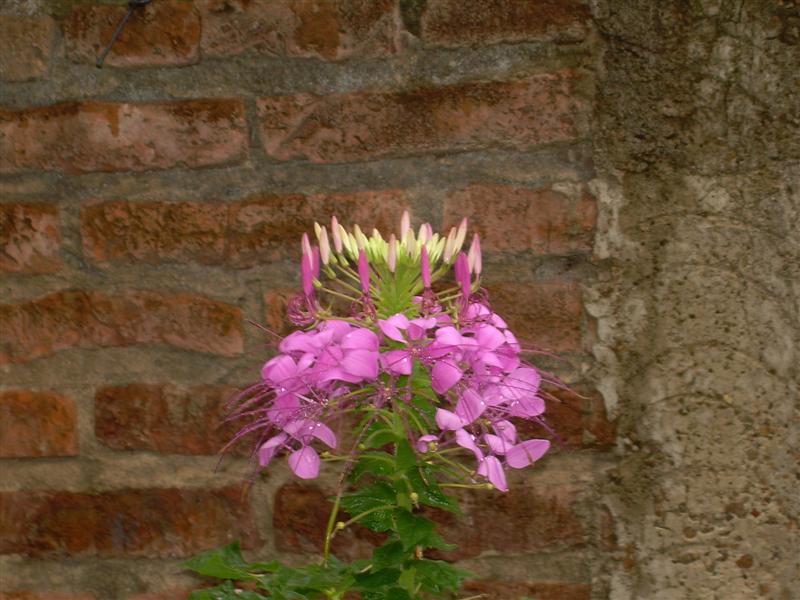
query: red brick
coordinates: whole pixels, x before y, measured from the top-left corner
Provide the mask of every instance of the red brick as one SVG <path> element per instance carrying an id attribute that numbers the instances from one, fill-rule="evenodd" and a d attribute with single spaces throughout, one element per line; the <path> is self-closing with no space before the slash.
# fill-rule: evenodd
<path id="1" fill-rule="evenodd" d="M 576 391 L 552 390 L 550 392 L 556 400 L 548 399 L 544 419 L 556 434 L 550 434 L 541 426 L 528 421 L 521 425 L 520 431 L 526 435 L 545 438 L 553 440 L 557 447 L 562 447 L 567 451 L 584 448 L 607 449 L 614 445 L 616 433 L 616 422 L 608 420 L 602 396 L 596 391 L 574 390 Z"/>
<path id="2" fill-rule="evenodd" d="M 262 262 L 290 257 L 299 258 L 299 241 L 303 233 L 313 233 L 313 222 L 328 223 L 331 215 L 336 214 L 342 224 L 346 226 L 357 223 L 367 232 L 376 227 L 382 231 L 396 230 L 403 210 L 408 205 L 405 196 L 401 191 L 385 190 L 344 194 L 304 196 L 264 196 L 234 205 L 231 209 L 228 258 L 234 265 L 251 266 Z"/>
<path id="3" fill-rule="evenodd" d="M 272 290 L 264 294 L 265 316 L 264 326 L 279 336 L 285 336 L 292 332 L 294 328 L 289 322 L 287 318 L 287 305 L 289 300 L 300 292 L 300 289 L 281 288 L 283 289 Z M 266 339 L 271 342 L 275 339 L 270 336 Z"/>
<path id="4" fill-rule="evenodd" d="M 591 251 L 596 223 L 596 201 L 587 194 L 579 198 L 572 198 L 548 188 L 528 189 L 502 185 L 473 185 L 451 194 L 445 201 L 444 218 L 446 227 L 456 226 L 462 217 L 469 217 L 472 230 L 480 233 L 483 250 L 506 251 L 531 250 L 543 254 Z"/>
<path id="5" fill-rule="evenodd" d="M 459 495 L 464 516 L 460 517 L 439 511 L 431 511 L 431 516 L 440 523 L 439 532 L 445 540 L 458 546 L 456 550 L 442 553 L 441 557 L 451 560 L 458 560 L 475 557 L 487 551 L 507 553 L 515 553 L 572 548 L 584 545 L 587 539 L 584 527 L 576 512 L 577 492 L 574 488 L 563 485 L 540 488 L 514 486 L 509 493 L 493 492 L 472 492 Z"/>
<path id="6" fill-rule="evenodd" d="M 276 493 L 273 515 L 273 525 L 275 532 L 275 546 L 278 551 L 297 553 L 322 553 L 326 527 L 332 504 L 327 499 L 331 494 L 326 495 L 320 488 L 312 484 L 290 483 L 282 486 Z M 334 555 L 343 560 L 370 557 L 373 546 L 381 544 L 384 537 L 357 525 L 338 533 L 331 544 Z M 341 512 L 339 518 L 347 518 L 346 513 Z"/>
<path id="7" fill-rule="evenodd" d="M 319 163 L 348 162 L 382 157 L 477 149 L 492 147 L 526 149 L 547 143 L 574 139 L 577 134 L 575 116 L 582 108 L 572 93 L 573 77 L 570 71 L 534 75 L 524 80 L 507 82 L 477 82 L 400 92 L 364 92 L 318 96 L 310 94 L 264 98 L 258 102 L 262 138 L 267 155 L 280 160 L 305 159 Z"/>
<path id="8" fill-rule="evenodd" d="M 127 600 L 187 600 L 192 592 L 200 588 L 172 588 L 163 591 L 140 594 L 128 597 Z"/>
<path id="9" fill-rule="evenodd" d="M 141 343 L 159 343 L 184 349 L 226 356 L 240 355 L 243 350 L 243 334 L 240 310 L 233 306 L 195 295 L 134 291 L 111 295 L 105 293 L 70 290 L 57 292 L 37 299 L 17 304 L 0 305 L 0 331 L 4 332 L 0 346 L 0 364 L 19 363 L 50 355 L 67 348 L 93 348 L 125 346 Z"/>
<path id="10" fill-rule="evenodd" d="M 377 57 L 389 55 L 397 51 L 397 37 L 399 30 L 394 0 L 201 0 L 199 5 L 203 14 L 202 50 L 205 56 L 230 56 L 248 52 L 284 57 L 309 57 L 333 60 L 357 57 Z"/>
<path id="11" fill-rule="evenodd" d="M 21 554 L 33 557 L 91 556 L 104 557 L 182 557 L 241 538 L 249 548 L 258 543 L 250 507 L 239 486 L 220 489 L 148 489 L 115 491 L 96 494 L 65 492 L 14 492 L 0 493 L 0 554 Z"/>
<path id="12" fill-rule="evenodd" d="M 71 456 L 78 454 L 76 426 L 76 407 L 72 399 L 54 393 L 23 390 L 0 391 L 0 458 L 19 457 Z"/>
<path id="13" fill-rule="evenodd" d="M 224 258 L 229 208 L 224 205 L 209 203 L 171 202 L 132 202 L 117 201 L 92 204 L 84 207 L 81 214 L 81 230 L 85 255 L 97 261 L 124 260 L 151 262 L 178 261 L 192 260 L 202 264 L 219 264 Z"/>
<path id="14" fill-rule="evenodd" d="M 30 169 L 54 170 L 75 173 L 89 172 L 140 171 L 178 167 L 199 167 L 228 164 L 241 161 L 247 154 L 248 137 L 244 106 L 241 101 L 217 99 L 151 103 L 74 102 L 14 111 L 0 109 L 0 172 L 14 172 Z"/>
<path id="15" fill-rule="evenodd" d="M 591 16 L 587 3 L 576 0 L 428 0 L 421 22 L 422 38 L 428 43 L 453 47 L 474 44 L 489 44 L 501 42 L 518 42 L 538 40 L 575 41 L 584 39 Z"/>
<path id="16" fill-rule="evenodd" d="M 537 348 L 555 352 L 582 351 L 582 330 L 583 308 L 580 289 L 578 283 L 553 281 L 534 283 L 499 283 L 487 285 L 490 301 L 494 310 L 506 320 L 522 343 L 523 347 L 528 349 Z"/>
<path id="17" fill-rule="evenodd" d="M 22 204 L 18 203 L 0 204 L 0 272 L 52 272 L 58 270 L 62 263 L 59 254 L 61 239 L 57 206 L 53 204 L 37 203 Z"/>
<path id="18" fill-rule="evenodd" d="M 177 66 L 191 64 L 198 61 L 201 29 L 200 18 L 189 0 L 160 0 L 135 11 L 113 45 L 103 65 L 116 67 Z M 68 58 L 75 62 L 94 64 L 97 58 L 109 42 L 118 24 L 127 11 L 127 6 L 84 5 L 74 7 L 63 23 L 64 39 Z"/>
<path id="19" fill-rule="evenodd" d="M 464 585 L 462 591 L 468 594 L 486 594 L 486 598 L 493 600 L 518 600 L 524 597 L 534 600 L 590 600 L 591 586 L 587 584 L 545 581 L 531 582 L 515 582 L 492 580 L 479 580 L 468 582 Z"/>
<path id="20" fill-rule="evenodd" d="M 247 267 L 289 257 L 299 258 L 299 241 L 303 232 L 313 233 L 313 221 L 328 222 L 332 214 L 337 214 L 343 223 L 359 223 L 368 231 L 374 227 L 395 229 L 403 209 L 407 203 L 401 191 L 386 190 L 332 195 L 266 195 L 227 205 L 190 202 L 110 202 L 87 205 L 82 212 L 82 233 L 85 254 L 97 261 L 138 261 L 155 263 L 174 261 Z"/>
<path id="21" fill-rule="evenodd" d="M 0 15 L 0 80 L 11 81 L 22 81 L 41 78 L 46 75 L 51 61 L 54 32 L 55 28 L 54 21 L 48 17 L 26 17 L 14 15 Z"/>
<path id="22" fill-rule="evenodd" d="M 99 441 L 109 447 L 121 450 L 145 450 L 163 453 L 202 455 L 216 455 L 242 425 L 237 423 L 223 424 L 227 402 L 237 393 L 234 388 L 208 385 L 186 388 L 165 384 L 131 384 L 123 386 L 107 386 L 95 391 L 95 435 Z M 242 447 L 243 453 L 252 449 Z"/>
<path id="23" fill-rule="evenodd" d="M 60 592 L 38 592 L 23 590 L 22 591 L 4 592 L 0 592 L 0 600 L 95 600 L 94 596 L 86 594 L 77 595 L 58 593 Z"/>

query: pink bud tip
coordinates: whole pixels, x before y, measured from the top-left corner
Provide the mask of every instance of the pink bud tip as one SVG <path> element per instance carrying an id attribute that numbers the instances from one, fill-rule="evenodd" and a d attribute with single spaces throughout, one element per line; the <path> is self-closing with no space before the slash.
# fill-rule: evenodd
<path id="1" fill-rule="evenodd" d="M 429 289 L 431 286 L 431 280 L 430 263 L 427 248 L 424 244 L 421 248 L 421 274 L 423 285 L 425 289 Z"/>
<path id="2" fill-rule="evenodd" d="M 369 265 L 365 251 L 362 248 L 359 252 L 358 263 L 358 270 L 362 291 L 366 296 L 369 292 L 370 278 Z"/>
<path id="3" fill-rule="evenodd" d="M 320 256 L 323 264 L 327 265 L 330 260 L 330 245 L 328 237 L 326 228 L 322 227 L 320 231 L 318 238 L 319 238 L 319 244 Z"/>
<path id="4" fill-rule="evenodd" d="M 456 260 L 454 268 L 456 281 L 460 284 L 463 295 L 465 299 L 469 297 L 471 289 L 471 285 L 469 269 L 468 258 L 464 252 L 460 252 Z"/>
<path id="5" fill-rule="evenodd" d="M 403 239 L 405 238 L 406 234 L 410 228 L 410 216 L 408 210 L 405 210 L 402 215 L 401 219 L 400 234 L 400 238 Z"/>
<path id="6" fill-rule="evenodd" d="M 310 259 L 312 255 L 311 247 L 308 234 L 304 233 L 301 240 L 301 247 L 303 255 L 308 256 Z"/>
<path id="7" fill-rule="evenodd" d="M 306 296 L 312 296 L 314 292 L 313 281 L 313 257 L 304 253 L 301 259 L 301 275 L 303 291 Z"/>
<path id="8" fill-rule="evenodd" d="M 341 254 L 343 249 L 343 244 L 340 230 L 338 222 L 336 216 L 332 216 L 331 221 L 331 230 L 334 247 L 335 251 L 339 254 Z"/>
<path id="9" fill-rule="evenodd" d="M 468 259 L 470 271 L 474 273 L 477 277 L 480 275 L 482 268 L 482 259 L 479 235 L 475 234 L 473 238 L 469 252 Z"/>

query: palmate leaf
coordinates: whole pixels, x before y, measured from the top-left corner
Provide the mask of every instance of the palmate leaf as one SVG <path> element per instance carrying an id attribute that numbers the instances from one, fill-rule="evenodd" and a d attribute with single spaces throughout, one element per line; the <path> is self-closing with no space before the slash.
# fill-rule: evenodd
<path id="1" fill-rule="evenodd" d="M 343 495 L 341 499 L 341 506 L 352 518 L 368 511 L 373 511 L 359 519 L 360 523 L 374 531 L 381 532 L 389 530 L 393 527 L 392 516 L 392 510 L 397 498 L 395 490 L 385 482 L 376 482 L 349 494 Z"/>
<path id="2" fill-rule="evenodd" d="M 413 514 L 406 509 L 398 508 L 394 512 L 395 529 L 399 539 L 405 550 L 410 550 L 418 546 L 425 548 L 435 548 L 445 550 L 453 550 L 455 546 L 447 543 L 435 532 L 436 524 L 425 517 Z"/>
<path id="3" fill-rule="evenodd" d="M 434 471 L 428 467 L 412 467 L 407 470 L 405 474 L 412 487 L 413 491 L 417 493 L 419 502 L 425 505 L 442 509 L 455 514 L 462 514 L 457 501 L 443 492 L 436 481 Z"/>
<path id="4" fill-rule="evenodd" d="M 472 576 L 469 572 L 459 569 L 446 562 L 426 559 L 409 561 L 408 567 L 415 569 L 417 581 L 422 584 L 423 589 L 428 592 L 439 595 L 457 591 L 460 587 L 464 580 Z"/>
<path id="5" fill-rule="evenodd" d="M 395 460 L 393 456 L 385 452 L 365 452 L 359 458 L 352 468 L 350 475 L 351 481 L 355 483 L 365 474 L 370 474 L 380 477 L 384 477 L 392 475 L 395 469 Z"/>
<path id="6" fill-rule="evenodd" d="M 224 584 L 216 587 L 192 592 L 189 596 L 189 600 L 265 600 L 268 598 L 255 592 L 248 590 L 237 589 L 230 581 L 226 581 Z"/>
<path id="7" fill-rule="evenodd" d="M 242 557 L 239 542 L 237 541 L 228 545 L 208 551 L 192 558 L 183 563 L 184 567 L 204 576 L 222 579 L 245 581 L 252 581 L 257 579 L 264 573 L 276 571 L 280 566 L 279 562 L 263 563 L 247 563 Z"/>

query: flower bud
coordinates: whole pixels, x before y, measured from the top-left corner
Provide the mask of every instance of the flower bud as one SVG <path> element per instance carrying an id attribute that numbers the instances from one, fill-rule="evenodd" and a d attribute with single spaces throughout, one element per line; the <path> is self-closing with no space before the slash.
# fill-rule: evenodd
<path id="1" fill-rule="evenodd" d="M 337 530 L 341 530 L 345 529 L 346 526 L 345 522 L 341 521 L 338 521 L 336 524 L 336 528 Z"/>
<path id="2" fill-rule="evenodd" d="M 336 216 L 332 216 L 331 221 L 331 230 L 334 247 L 336 253 L 341 254 L 343 249 L 342 237 L 339 224 Z"/>
<path id="3" fill-rule="evenodd" d="M 400 240 L 405 239 L 406 235 L 410 228 L 410 216 L 408 210 L 404 210 L 401 218 L 400 233 Z"/>
<path id="4" fill-rule="evenodd" d="M 356 224 L 353 228 L 353 237 L 356 243 L 356 247 L 360 250 L 363 250 L 368 244 L 368 240 L 362 231 L 360 227 Z"/>
<path id="5" fill-rule="evenodd" d="M 444 261 L 449 263 L 455 253 L 455 249 L 456 229 L 452 227 L 448 234 L 444 249 L 443 257 Z"/>
<path id="6" fill-rule="evenodd" d="M 478 276 L 480 275 L 482 267 L 482 260 L 479 236 L 476 232 L 473 238 L 469 251 L 468 258 L 469 268 L 471 272 Z"/>
<path id="7" fill-rule="evenodd" d="M 468 222 L 466 218 L 463 218 L 458 228 L 454 245 L 454 254 L 460 251 L 462 247 L 466 237 Z"/>
<path id="8" fill-rule="evenodd" d="M 307 233 L 304 233 L 301 239 L 301 243 L 302 253 L 310 259 L 312 258 L 312 252 L 310 243 L 309 238 Z"/>
<path id="9" fill-rule="evenodd" d="M 370 275 L 369 266 L 366 254 L 364 250 L 360 248 L 358 258 L 358 271 L 362 293 L 366 295 L 369 293 L 370 279 Z"/>
<path id="10" fill-rule="evenodd" d="M 431 285 L 431 278 L 430 263 L 427 248 L 425 245 L 422 245 L 421 250 L 421 276 L 424 289 L 430 289 Z"/>
<path id="11" fill-rule="evenodd" d="M 330 261 L 330 246 L 329 242 L 326 228 L 322 227 L 318 233 L 319 247 L 320 257 L 323 264 L 327 265 Z"/>

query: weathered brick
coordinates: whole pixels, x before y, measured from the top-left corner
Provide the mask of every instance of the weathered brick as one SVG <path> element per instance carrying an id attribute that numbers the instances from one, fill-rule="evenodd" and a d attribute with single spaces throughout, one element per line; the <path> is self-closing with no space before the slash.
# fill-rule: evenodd
<path id="1" fill-rule="evenodd" d="M 506 320 L 526 349 L 538 348 L 549 351 L 560 352 L 579 351 L 583 349 L 582 335 L 583 306 L 579 284 L 572 282 L 553 281 L 533 283 L 515 283 L 509 282 L 486 285 L 493 309 Z"/>
<path id="2" fill-rule="evenodd" d="M 494 600 L 518 600 L 525 597 L 535 600 L 590 600 L 591 586 L 587 584 L 549 581 L 526 582 L 515 582 L 495 580 L 479 580 L 467 582 L 464 586 L 462 591 L 468 594 L 483 595 Z"/>
<path id="3" fill-rule="evenodd" d="M 502 185 L 472 185 L 449 195 L 445 202 L 444 219 L 446 227 L 457 225 L 462 217 L 469 217 L 472 230 L 480 233 L 483 250 L 502 251 L 534 250 L 541 254 L 591 251 L 596 223 L 596 201 L 587 193 L 576 199 L 548 188 L 528 189 Z"/>
<path id="4" fill-rule="evenodd" d="M 423 40 L 431 44 L 455 47 L 464 45 L 530 41 L 538 40 L 577 41 L 585 37 L 591 14 L 587 3 L 577 0 L 428 0 L 421 21 L 421 33 Z"/>
<path id="5" fill-rule="evenodd" d="M 140 171 L 178 167 L 201 167 L 239 162 L 247 156 L 248 135 L 243 102 L 236 100 L 215 99 L 174 102 L 139 103 L 74 102 L 20 110 L 0 110 L 0 172 L 14 172 L 30 169 L 65 171 L 71 173 L 91 172 Z"/>
<path id="6" fill-rule="evenodd" d="M 519 431 L 527 437 L 540 437 L 552 440 L 558 448 L 568 451 L 584 448 L 605 449 L 614 445 L 616 434 L 616 422 L 608 419 L 602 395 L 595 390 L 558 390 L 554 389 L 549 392 L 555 399 L 548 399 L 543 417 L 547 425 L 551 427 L 555 434 L 550 433 L 540 425 L 528 421 L 518 424 Z"/>
<path id="7" fill-rule="evenodd" d="M 230 266 L 249 267 L 268 261 L 299 256 L 299 241 L 302 233 L 311 231 L 313 221 L 327 222 L 332 214 L 337 214 L 344 223 L 359 222 L 368 232 L 372 227 L 395 228 L 403 209 L 407 204 L 405 196 L 401 191 L 387 190 L 331 195 L 268 195 L 226 205 L 190 202 L 126 202 L 120 201 L 90 204 L 81 211 L 84 253 L 96 261 L 139 261 L 155 263 L 167 261 L 196 262 L 203 264 L 225 264 Z"/>
<path id="8" fill-rule="evenodd" d="M 47 74 L 52 55 L 52 49 L 55 26 L 53 20 L 48 17 L 27 17 L 15 15 L 0 15 L 0 80 L 11 81 L 22 81 L 41 78 Z"/>
<path id="9" fill-rule="evenodd" d="M 399 92 L 363 92 L 317 96 L 310 94 L 264 98 L 258 102 L 262 138 L 267 155 L 280 160 L 304 159 L 320 163 L 348 162 L 389 156 L 410 155 L 446 151 L 473 150 L 490 147 L 525 149 L 548 143 L 573 139 L 577 136 L 576 116 L 581 110 L 580 103 L 573 94 L 573 74 L 569 71 L 534 75 L 524 80 L 505 82 L 476 82 Z"/>
<path id="10" fill-rule="evenodd" d="M 112 295 L 101 292 L 69 290 L 56 292 L 37 299 L 17 304 L 0 305 L 0 330 L 3 335 L 0 342 L 0 364 L 25 362 L 72 347 L 87 348 L 126 346 L 141 343 L 160 343 L 184 349 L 229 356 L 240 354 L 243 350 L 243 334 L 240 310 L 234 306 L 195 295 L 142 291 L 131 291 L 121 294 Z"/>
<path id="11" fill-rule="evenodd" d="M 83 206 L 81 217 L 81 230 L 85 255 L 97 261 L 103 261 L 123 259 L 148 262 L 181 261 L 191 260 L 203 264 L 217 264 L 223 261 L 225 250 L 229 210 L 227 206 L 213 203 L 167 202 L 136 202 L 114 201 Z"/>
<path id="12" fill-rule="evenodd" d="M 395 230 L 402 212 L 407 203 L 404 192 L 389 190 L 347 194 L 300 196 L 264 196 L 234 205 L 231 209 L 228 260 L 241 266 L 250 266 L 265 261 L 298 256 L 298 243 L 303 233 L 313 232 L 310 226 L 313 222 L 328 223 L 331 215 L 336 214 L 342 224 L 358 223 L 366 232 L 375 227 L 382 231 Z"/>
<path id="13" fill-rule="evenodd" d="M 191 593 L 191 592 L 201 588 L 170 588 L 165 590 L 141 594 L 137 594 L 129 597 L 125 600 L 187 600 Z"/>
<path id="14" fill-rule="evenodd" d="M 38 592 L 26 590 L 6 592 L 0 592 L 0 600 L 95 600 L 94 595 L 85 594 L 75 595 L 56 592 Z"/>
<path id="15" fill-rule="evenodd" d="M 200 18 L 190 0 L 163 0 L 149 4 L 134 12 L 112 47 L 103 65 L 118 67 L 175 66 L 191 64 L 198 61 L 201 29 Z M 65 46 L 68 58 L 75 62 L 94 63 L 111 38 L 118 24 L 127 11 L 127 6 L 93 5 L 75 6 L 63 22 Z"/>
<path id="16" fill-rule="evenodd" d="M 95 494 L 67 492 L 14 492 L 0 493 L 0 554 L 21 554 L 34 557 L 87 556 L 110 557 L 182 557 L 238 539 L 251 548 L 259 542 L 248 499 L 243 499 L 240 485 L 221 489 L 133 489 Z"/>
<path id="17" fill-rule="evenodd" d="M 320 488 L 312 484 L 290 483 L 282 486 L 276 493 L 273 515 L 273 526 L 276 534 L 275 545 L 278 551 L 297 553 L 321 553 L 324 546 L 324 539 L 327 522 L 332 505 L 327 499 L 330 494 L 326 495 Z M 369 557 L 373 547 L 380 544 L 385 537 L 360 526 L 356 525 L 337 534 L 332 543 L 332 553 L 342 560 Z M 347 518 L 346 513 L 341 512 L 340 518 Z"/>
<path id="18" fill-rule="evenodd" d="M 61 240 L 58 212 L 58 208 L 55 204 L 35 203 L 5 203 L 0 205 L 0 272 L 54 272 L 62 265 L 59 255 Z"/>
<path id="19" fill-rule="evenodd" d="M 71 456 L 78 454 L 78 446 L 76 428 L 76 408 L 73 399 L 53 393 L 22 390 L 0 390 L 0 458 L 19 457 Z"/>
<path id="20" fill-rule="evenodd" d="M 509 493 L 493 492 L 475 492 L 459 494 L 464 516 L 460 517 L 441 511 L 430 511 L 430 516 L 440 523 L 440 533 L 445 540 L 458 546 L 455 550 L 441 553 L 441 557 L 451 560 L 457 560 L 475 557 L 486 551 L 513 553 L 572 548 L 584 545 L 587 540 L 585 529 L 576 511 L 578 493 L 575 488 L 565 485 L 553 485 L 546 488 L 534 488 L 530 485 L 514 486 Z"/>
<path id="21" fill-rule="evenodd" d="M 397 51 L 397 37 L 399 30 L 394 0 L 200 0 L 199 5 L 203 15 L 202 50 L 206 56 L 230 56 L 248 52 L 286 57 L 312 57 L 333 60 L 357 57 L 376 57 L 388 55 Z"/>
<path id="22" fill-rule="evenodd" d="M 236 393 L 235 388 L 203 385 L 187 388 L 164 384 L 131 384 L 122 386 L 107 386 L 97 390 L 95 396 L 95 435 L 100 442 L 114 449 L 127 450 L 145 450 L 166 453 L 205 455 L 217 454 L 243 424 L 235 423 L 223 424 L 226 404 Z M 248 453 L 251 449 L 242 447 L 240 453 Z"/>

